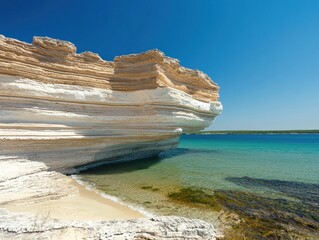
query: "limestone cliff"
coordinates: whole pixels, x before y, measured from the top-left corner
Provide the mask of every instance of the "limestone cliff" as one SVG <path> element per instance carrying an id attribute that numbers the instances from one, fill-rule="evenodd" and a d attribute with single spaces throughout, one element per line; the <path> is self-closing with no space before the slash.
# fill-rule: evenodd
<path id="1" fill-rule="evenodd" d="M 182 67 L 177 60 L 167 57 L 160 51 L 153 50 L 143 53 L 117 57 L 111 62 L 101 59 L 99 55 L 89 52 L 76 54 L 76 48 L 72 43 L 44 37 L 34 37 L 32 45 L 0 35 L 0 155 L 10 158 L 24 158 L 41 161 L 53 169 L 68 171 L 74 167 L 96 162 L 105 161 L 130 160 L 153 156 L 164 150 L 176 147 L 181 132 L 190 133 L 206 128 L 221 111 L 222 107 L 218 99 L 218 86 L 204 73 Z"/>

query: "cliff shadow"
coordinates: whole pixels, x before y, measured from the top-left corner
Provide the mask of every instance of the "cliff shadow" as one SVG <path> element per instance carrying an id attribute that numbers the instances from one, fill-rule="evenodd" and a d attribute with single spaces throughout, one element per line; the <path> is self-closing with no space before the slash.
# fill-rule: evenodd
<path id="1" fill-rule="evenodd" d="M 190 154 L 194 153 L 195 155 L 196 153 L 203 154 L 218 154 L 222 152 L 223 151 L 218 150 L 208 149 L 200 149 L 182 148 L 175 148 L 177 149 L 173 149 L 165 151 L 159 154 L 159 157 L 162 158 L 170 158 L 182 155 Z"/>
<path id="2" fill-rule="evenodd" d="M 109 159 L 101 160 L 91 165 L 87 165 L 87 170 L 85 166 L 78 167 L 85 169 L 81 171 L 81 175 L 90 174 L 102 175 L 107 174 L 115 174 L 124 173 L 142 170 L 148 169 L 152 166 L 157 164 L 163 160 L 182 155 L 189 153 L 191 150 L 187 148 L 177 148 L 175 149 L 167 150 L 159 153 L 157 156 L 125 161 L 126 160 L 120 161 L 116 161 L 116 159 L 113 161 Z"/>

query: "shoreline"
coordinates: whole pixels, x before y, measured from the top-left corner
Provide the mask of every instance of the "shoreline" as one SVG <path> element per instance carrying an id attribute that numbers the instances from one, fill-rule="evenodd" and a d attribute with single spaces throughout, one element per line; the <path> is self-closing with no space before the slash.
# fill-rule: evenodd
<path id="1" fill-rule="evenodd" d="M 72 177 L 65 176 L 70 179 L 69 184 L 73 185 L 77 190 L 79 192 L 56 200 L 51 200 L 43 202 L 17 206 L 8 206 L 3 208 L 13 212 L 20 213 L 26 212 L 44 217 L 49 215 L 49 217 L 54 219 L 75 221 L 111 220 L 126 219 L 145 218 L 145 215 L 129 206 L 104 197 L 92 189 L 91 191 Z"/>
<path id="2" fill-rule="evenodd" d="M 117 202 L 104 196 L 90 187 L 82 185 L 73 178 L 54 171 L 50 171 L 44 163 L 9 157 L 0 156 L 0 239 L 54 239 L 58 240 L 65 239 L 155 239 L 206 239 L 214 240 L 217 236 L 217 232 L 211 224 L 200 220 L 173 216 L 161 216 L 147 217 L 139 211 L 121 201 Z"/>
<path id="3" fill-rule="evenodd" d="M 149 217 L 156 217 L 157 215 L 148 211 L 142 207 L 128 203 L 117 197 L 112 195 L 107 194 L 101 191 L 96 188 L 91 184 L 82 180 L 78 175 L 74 174 L 69 176 L 74 180 L 76 184 L 80 186 L 80 188 L 84 188 L 85 190 L 93 193 L 98 195 L 98 196 L 119 206 L 127 208 L 141 215 L 142 218 Z"/>
<path id="4" fill-rule="evenodd" d="M 53 171 L 49 171 L 48 167 L 43 163 L 20 159 L 2 159 L 0 156 L 0 167 L 2 170 L 0 177 L 0 207 L 16 213 L 28 213 L 45 216 L 50 214 L 50 218 L 62 220 L 103 220 L 124 219 L 145 218 L 145 215 L 125 205 L 110 199 L 104 197 L 96 191 L 88 189 L 84 184 L 80 184 L 74 177 L 69 176 Z"/>

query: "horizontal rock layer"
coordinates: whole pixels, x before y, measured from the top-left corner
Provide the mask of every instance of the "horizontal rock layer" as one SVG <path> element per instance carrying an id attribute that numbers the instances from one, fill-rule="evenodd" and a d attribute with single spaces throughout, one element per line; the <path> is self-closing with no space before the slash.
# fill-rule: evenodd
<path id="1" fill-rule="evenodd" d="M 88 52 L 77 54 L 75 46 L 68 42 L 48 38 L 34 37 L 33 45 L 0 36 L 0 155 L 10 157 L 24 158 L 46 162 L 47 166 L 60 171 L 71 171 L 72 167 L 103 161 L 130 160 L 154 156 L 160 152 L 177 146 L 179 137 L 182 132 L 191 133 L 207 128 L 223 108 L 218 100 L 218 86 L 212 82 L 210 78 L 202 72 L 181 67 L 176 59 L 169 58 L 159 51 L 154 50 L 139 54 L 116 57 L 113 62 L 104 61 L 96 54 Z"/>
<path id="2" fill-rule="evenodd" d="M 28 44 L 14 39 L 6 38 L 0 35 L 0 65 L 1 73 L 11 75 L 32 79 L 45 83 L 84 86 L 123 91 L 154 89 L 158 87 L 171 87 L 192 95 L 194 97 L 205 102 L 218 100 L 218 86 L 212 82 L 210 78 L 202 72 L 181 67 L 178 60 L 167 57 L 161 52 L 157 50 L 152 50 L 145 53 L 116 57 L 113 62 L 108 62 L 103 60 L 96 54 L 89 52 L 85 52 L 80 54 L 76 54 L 76 48 L 72 43 L 45 37 L 34 37 L 33 44 Z"/>

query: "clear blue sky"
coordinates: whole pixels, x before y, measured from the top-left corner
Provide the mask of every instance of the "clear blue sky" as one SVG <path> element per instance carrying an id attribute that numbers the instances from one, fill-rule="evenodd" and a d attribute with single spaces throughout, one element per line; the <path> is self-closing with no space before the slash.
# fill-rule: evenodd
<path id="1" fill-rule="evenodd" d="M 34 35 L 51 37 L 71 41 L 77 46 L 79 52 L 88 50 L 97 53 L 106 60 L 112 60 L 114 56 L 144 51 L 149 49 L 158 48 L 167 55 L 179 59 L 183 66 L 202 70 L 220 85 L 220 99 L 224 106 L 224 111 L 215 122 L 211 129 L 319 129 L 319 0 L 313 0 L 201 0 L 160 0 L 135 0 L 67 1 L 63 0 L 45 1 L 3 0 L 0 9 L 0 34 L 28 42 L 31 42 Z"/>

